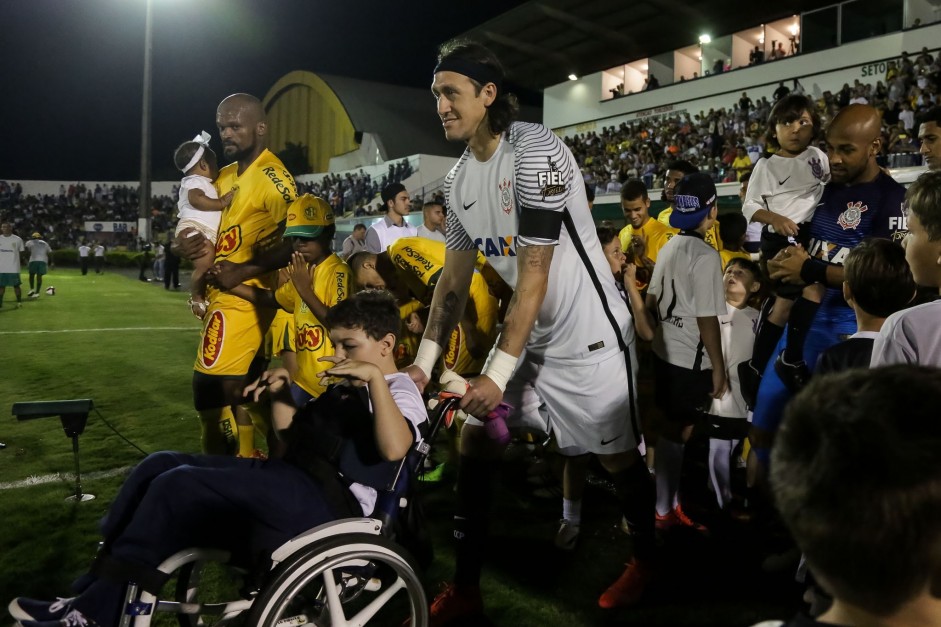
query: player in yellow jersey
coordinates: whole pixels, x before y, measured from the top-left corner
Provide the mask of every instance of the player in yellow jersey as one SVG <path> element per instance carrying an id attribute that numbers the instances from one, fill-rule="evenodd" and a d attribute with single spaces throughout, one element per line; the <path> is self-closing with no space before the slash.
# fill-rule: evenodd
<path id="1" fill-rule="evenodd" d="M 359 253 L 349 260 L 357 286 L 368 288 L 389 289 L 403 305 L 415 299 L 425 307 L 431 302 L 434 290 L 444 265 L 445 243 L 417 237 L 399 239 L 388 247 L 387 252 L 376 255 L 369 253 Z M 479 373 L 496 337 L 496 326 L 499 307 L 480 271 L 475 271 L 471 283 L 470 299 L 461 322 L 451 333 L 441 356 L 441 366 L 463 375 L 474 375 Z M 402 323 L 419 338 L 424 331 L 424 323 L 416 328 L 414 318 L 408 317 Z"/>
<path id="2" fill-rule="evenodd" d="M 251 455 L 255 446 L 252 424 L 235 424 L 236 407 L 242 406 L 255 417 L 254 407 L 244 405 L 241 392 L 273 316 L 273 310 L 261 309 L 225 291 L 241 283 L 272 290 L 276 284 L 276 269 L 287 265 L 291 254 L 291 244 L 281 239 L 287 208 L 296 199 L 296 186 L 293 178 L 278 158 L 266 149 L 267 127 L 264 110 L 259 100 L 247 94 L 234 94 L 224 99 L 217 108 L 216 120 L 222 142 L 224 158 L 234 161 L 221 170 L 215 184 L 220 196 L 234 191 L 232 204 L 223 211 L 215 247 L 215 266 L 206 274 L 212 288 L 207 295 L 210 301 L 198 350 L 193 381 L 194 403 L 202 422 L 202 449 L 206 453 Z M 191 259 L 200 256 L 205 236 L 187 228 L 178 235 L 176 243 L 181 255 Z"/>
<path id="3" fill-rule="evenodd" d="M 323 323 L 328 309 L 349 296 L 351 272 L 348 265 L 330 249 L 335 232 L 333 210 L 327 202 L 316 196 L 305 194 L 289 207 L 284 237 L 291 240 L 295 251 L 290 266 L 291 279 L 276 290 L 254 287 L 248 300 L 261 307 L 284 310 L 293 313 L 297 370 L 292 386 L 292 396 L 296 407 L 301 408 L 310 400 L 322 394 L 326 387 L 320 382 L 319 373 L 326 368 L 319 358 L 335 354 Z"/>
<path id="4" fill-rule="evenodd" d="M 677 231 L 651 218 L 649 213 L 650 201 L 644 182 L 635 179 L 626 182 L 621 189 L 621 206 L 627 223 L 618 236 L 622 249 L 628 256 L 628 260 L 637 267 L 637 284 L 639 289 L 643 290 L 649 280 L 660 249 Z"/>
<path id="5" fill-rule="evenodd" d="M 671 227 L 669 219 L 673 209 L 673 195 L 676 184 L 686 175 L 699 172 L 698 168 L 683 159 L 669 163 L 664 183 L 662 198 L 671 205 L 659 213 L 656 219 L 675 233 L 679 230 Z M 718 251 L 722 249 L 722 244 L 718 229 L 719 221 L 706 232 L 705 241 Z"/>

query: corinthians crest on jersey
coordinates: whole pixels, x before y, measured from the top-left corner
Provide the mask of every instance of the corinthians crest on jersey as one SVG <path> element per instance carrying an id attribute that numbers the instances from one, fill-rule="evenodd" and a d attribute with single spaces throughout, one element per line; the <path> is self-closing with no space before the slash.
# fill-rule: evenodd
<path id="1" fill-rule="evenodd" d="M 512 183 L 508 178 L 504 178 L 498 186 L 500 193 L 501 208 L 505 214 L 510 214 L 513 205 L 512 198 Z"/>
<path id="2" fill-rule="evenodd" d="M 840 214 L 837 221 L 840 226 L 845 230 L 857 228 L 861 221 L 862 213 L 868 210 L 868 206 L 861 202 L 847 203 L 847 209 Z"/>

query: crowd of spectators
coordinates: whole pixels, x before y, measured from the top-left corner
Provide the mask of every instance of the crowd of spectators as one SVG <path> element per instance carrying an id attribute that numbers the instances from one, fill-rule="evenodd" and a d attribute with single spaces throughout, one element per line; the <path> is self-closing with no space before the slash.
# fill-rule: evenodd
<path id="1" fill-rule="evenodd" d="M 75 183 L 67 186 L 61 184 L 57 194 L 25 195 L 19 183 L 11 184 L 0 180 L 0 213 L 13 224 L 14 232 L 30 234 L 38 231 L 54 248 L 73 247 L 93 239 L 85 230 L 85 221 L 137 222 L 139 210 L 139 190 L 138 186 Z M 152 204 L 153 230 L 160 232 L 169 228 L 176 202 L 172 196 L 154 196 Z M 109 234 L 111 246 L 134 246 L 134 232 Z"/>
<path id="2" fill-rule="evenodd" d="M 11 222 L 16 233 L 23 234 L 39 233 L 54 249 L 76 247 L 81 243 L 99 239 L 85 231 L 85 222 L 136 222 L 139 216 L 139 186 L 76 183 L 60 186 L 57 194 L 24 194 L 21 184 L 0 181 L 0 215 Z M 357 173 L 329 174 L 319 182 L 307 184 L 299 183 L 299 191 L 322 196 L 329 201 L 338 215 L 353 211 L 358 215 L 373 215 L 381 210 L 368 204 L 388 182 L 400 182 L 412 174 L 412 168 L 407 159 L 389 164 L 388 173 L 376 180 L 361 170 Z M 175 220 L 178 188 L 174 187 L 170 195 L 156 195 L 151 198 L 151 228 L 154 233 L 163 233 L 171 229 Z M 134 249 L 138 246 L 134 232 L 109 234 L 109 247 L 122 246 Z"/>
<path id="3" fill-rule="evenodd" d="M 332 206 L 336 215 L 342 215 L 352 212 L 355 216 L 374 215 L 383 212 L 381 201 L 375 205 L 370 204 L 378 195 L 380 190 L 392 183 L 399 183 L 411 176 L 413 169 L 407 158 L 389 165 L 387 173 L 376 179 L 361 169 L 357 172 L 348 172 L 344 174 L 328 174 L 320 181 L 308 183 L 298 182 L 298 193 L 310 193 L 323 198 Z"/>
<path id="4" fill-rule="evenodd" d="M 586 182 L 597 195 L 618 193 L 625 181 L 638 178 L 649 188 L 662 188 L 667 162 L 683 158 L 711 175 L 716 182 L 735 182 L 748 170 L 742 163 L 755 163 L 766 151 L 765 121 L 775 100 L 791 92 L 803 93 L 803 86 L 796 78 L 790 86 L 780 83 L 772 98 L 751 99 L 745 92 L 729 106 L 698 113 L 684 112 L 640 119 L 569 137 L 565 140 L 582 167 Z M 900 59 L 888 62 L 885 77 L 872 83 L 845 84 L 838 92 L 825 91 L 814 101 L 825 123 L 850 103 L 873 104 L 883 115 L 884 154 L 879 159 L 883 166 L 896 167 L 919 164 L 916 119 L 921 112 L 941 104 L 941 60 L 924 49 L 916 56 L 903 52 Z M 60 186 L 58 194 L 24 195 L 21 185 L 0 181 L 0 213 L 13 222 L 15 233 L 39 232 L 55 247 L 74 246 L 87 238 L 84 221 L 137 221 L 139 207 L 137 186 L 74 183 Z M 381 203 L 372 203 L 383 186 L 409 178 L 413 171 L 407 158 L 388 165 L 388 172 L 377 179 L 362 170 L 340 174 L 328 174 L 316 182 L 298 184 L 299 191 L 324 197 L 339 215 L 367 216 L 382 213 Z M 160 234 L 172 227 L 176 205 L 176 192 L 152 198 L 152 229 Z M 112 245 L 135 246 L 133 234 L 116 234 Z"/>
<path id="5" fill-rule="evenodd" d="M 668 162 L 683 158 L 711 175 L 716 182 L 733 182 L 746 171 L 734 164 L 744 151 L 753 165 L 766 151 L 766 121 L 774 101 L 790 93 L 804 93 L 803 85 L 796 78 L 791 85 L 779 84 L 771 99 L 764 97 L 753 100 L 745 93 L 725 107 L 697 113 L 683 112 L 656 117 L 648 117 L 603 128 L 600 132 L 581 133 L 565 139 L 582 168 L 586 182 L 597 195 L 618 193 L 624 181 L 636 178 L 643 180 L 648 188 L 662 188 Z M 845 84 L 836 94 L 825 90 L 814 102 L 825 124 L 841 109 L 851 103 L 871 104 L 882 113 L 884 153 L 879 162 L 886 167 L 919 166 L 916 119 L 919 114 L 941 103 L 941 60 L 924 49 L 914 58 L 904 51 L 900 59 L 888 62 L 885 76 L 874 83 Z"/>

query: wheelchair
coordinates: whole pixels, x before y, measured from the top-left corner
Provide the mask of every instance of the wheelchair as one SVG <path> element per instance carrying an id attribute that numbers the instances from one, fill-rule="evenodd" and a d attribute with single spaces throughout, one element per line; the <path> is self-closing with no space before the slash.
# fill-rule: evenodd
<path id="1" fill-rule="evenodd" d="M 226 550 L 186 549 L 167 558 L 158 568 L 160 572 L 177 578 L 174 599 L 164 599 L 132 582 L 127 589 L 120 627 L 149 627 L 156 612 L 174 613 L 181 627 L 194 627 L 205 624 L 203 616 L 219 617 L 214 624 L 222 625 L 234 622 L 255 627 L 291 627 L 303 625 L 342 627 L 373 625 L 398 625 L 409 616 L 414 627 L 426 627 L 428 623 L 428 604 L 415 558 L 397 540 L 395 523 L 408 504 L 410 490 L 440 428 L 450 424 L 460 399 L 460 394 L 442 392 L 430 414 L 427 434 L 400 463 L 397 475 L 390 489 L 379 493 L 372 517 L 342 519 L 321 525 L 293 538 L 274 551 L 270 558 L 270 567 L 260 573 L 247 573 L 247 579 L 252 582 L 243 593 L 245 598 L 227 602 L 205 603 L 197 601 L 202 565 L 211 562 L 229 563 L 231 555 Z"/>

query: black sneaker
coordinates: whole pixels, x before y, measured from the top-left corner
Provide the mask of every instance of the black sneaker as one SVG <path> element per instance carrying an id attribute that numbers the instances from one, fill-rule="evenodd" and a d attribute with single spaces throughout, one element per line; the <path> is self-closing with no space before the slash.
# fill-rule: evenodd
<path id="1" fill-rule="evenodd" d="M 790 364 L 784 361 L 782 352 L 776 359 L 774 365 L 775 371 L 788 390 L 795 393 L 804 387 L 810 379 L 811 374 L 806 364 L 803 360 Z"/>
<path id="2" fill-rule="evenodd" d="M 68 612 L 74 598 L 59 598 L 55 601 L 44 601 L 20 597 L 12 600 L 7 607 L 12 618 L 18 621 L 34 621 L 39 622 L 61 620 Z"/>

